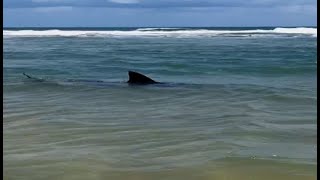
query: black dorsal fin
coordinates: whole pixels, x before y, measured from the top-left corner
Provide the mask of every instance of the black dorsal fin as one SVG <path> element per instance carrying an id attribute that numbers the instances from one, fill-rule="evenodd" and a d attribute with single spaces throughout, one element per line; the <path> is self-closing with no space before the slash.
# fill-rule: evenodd
<path id="1" fill-rule="evenodd" d="M 157 82 L 146 76 L 137 72 L 132 71 L 128 71 L 129 79 L 127 82 L 127 83 L 132 84 L 153 84 L 157 83 Z"/>

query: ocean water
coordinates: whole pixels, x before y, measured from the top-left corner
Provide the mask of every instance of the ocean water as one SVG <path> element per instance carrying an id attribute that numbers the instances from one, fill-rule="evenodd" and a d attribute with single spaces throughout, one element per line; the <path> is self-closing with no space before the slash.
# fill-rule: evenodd
<path id="1" fill-rule="evenodd" d="M 317 56 L 317 27 L 282 28 L 278 27 L 254 27 L 252 28 L 53 28 L 41 29 L 37 28 L 7 29 L 3 30 L 3 76 L 3 106 L 3 151 L 4 179 L 30 179 L 34 180 L 51 179 L 85 179 L 212 179 L 275 180 L 316 179 L 317 155 L 317 115 Z M 126 83 L 128 70 L 137 71 L 165 84 L 161 85 L 131 86 Z M 23 72 L 45 81 L 41 82 L 23 77 Z"/>

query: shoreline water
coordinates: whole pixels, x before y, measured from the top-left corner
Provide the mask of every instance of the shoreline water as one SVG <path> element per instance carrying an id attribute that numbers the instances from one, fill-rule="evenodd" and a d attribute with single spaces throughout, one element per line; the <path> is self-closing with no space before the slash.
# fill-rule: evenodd
<path id="1" fill-rule="evenodd" d="M 73 34 L 71 38 L 64 36 L 39 36 L 33 31 L 36 35 L 25 37 L 18 34 L 8 38 L 4 34 L 4 98 L 3 103 L 4 179 L 175 179 L 315 179 L 317 175 L 317 133 L 316 129 L 317 119 L 317 63 L 316 37 L 302 34 L 295 36 L 287 34 L 278 34 L 270 36 L 255 36 L 239 37 L 221 35 L 215 36 L 153 36 L 146 38 L 142 36 L 79 36 Z M 177 84 L 169 87 L 145 86 L 133 87 L 120 82 L 127 81 L 127 70 L 134 70 L 147 75 L 158 81 Z M 35 82 L 23 76 L 22 72 L 53 81 L 55 83 L 43 83 Z M 69 79 L 101 80 L 113 85 L 96 83 L 74 82 L 65 83 Z M 148 34 L 159 30 L 147 29 Z M 164 30 L 167 35 L 173 32 Z"/>

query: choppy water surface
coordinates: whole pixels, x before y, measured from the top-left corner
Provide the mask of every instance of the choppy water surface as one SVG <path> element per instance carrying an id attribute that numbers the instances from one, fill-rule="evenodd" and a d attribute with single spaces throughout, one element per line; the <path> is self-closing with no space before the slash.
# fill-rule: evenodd
<path id="1" fill-rule="evenodd" d="M 4 64 L 3 137 L 4 179 L 185 179 L 316 179 L 316 141 L 317 106 L 316 83 L 317 64 L 316 53 L 316 28 L 234 29 L 159 29 L 67 29 L 63 30 L 15 29 L 4 30 Z M 145 74 L 160 82 L 167 82 L 168 86 L 127 86 L 127 70 L 134 70 Z M 47 80 L 44 82 L 35 82 L 23 76 L 22 72 Z M 98 79 L 103 82 L 92 82 Z"/>

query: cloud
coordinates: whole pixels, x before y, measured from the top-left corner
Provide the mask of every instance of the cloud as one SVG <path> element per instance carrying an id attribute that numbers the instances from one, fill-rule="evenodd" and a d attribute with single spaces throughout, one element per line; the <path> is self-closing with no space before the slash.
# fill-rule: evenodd
<path id="1" fill-rule="evenodd" d="M 304 14 L 309 15 L 316 14 L 317 12 L 317 7 L 312 5 L 290 5 L 292 6 L 281 7 L 280 9 L 285 12 L 289 13 L 298 14 Z"/>
<path id="2" fill-rule="evenodd" d="M 50 13 L 54 12 L 58 12 L 71 11 L 72 9 L 72 7 L 68 6 L 61 6 L 59 7 L 39 7 L 32 9 L 36 12 Z"/>

